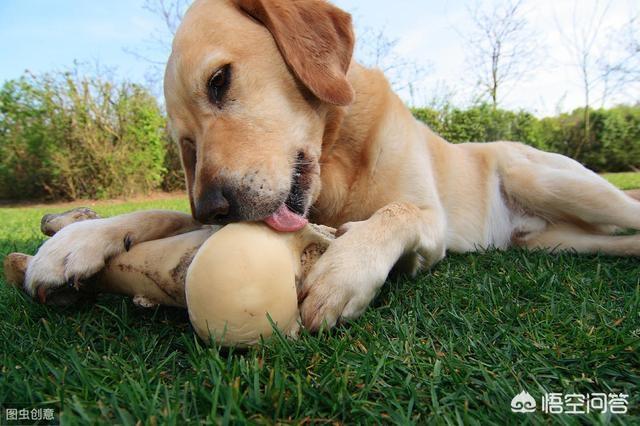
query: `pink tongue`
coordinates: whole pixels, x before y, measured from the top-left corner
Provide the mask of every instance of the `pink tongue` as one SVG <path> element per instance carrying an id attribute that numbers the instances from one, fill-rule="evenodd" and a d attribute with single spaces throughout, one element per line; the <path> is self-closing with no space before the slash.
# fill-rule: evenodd
<path id="1" fill-rule="evenodd" d="M 307 219 L 293 212 L 283 203 L 275 213 L 263 220 L 264 222 L 273 229 L 280 232 L 294 232 L 300 230 L 308 223 Z"/>

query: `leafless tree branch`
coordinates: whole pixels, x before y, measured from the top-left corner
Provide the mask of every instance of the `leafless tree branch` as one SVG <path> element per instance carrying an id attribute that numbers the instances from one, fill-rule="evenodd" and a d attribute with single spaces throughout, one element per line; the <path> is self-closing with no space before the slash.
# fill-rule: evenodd
<path id="1" fill-rule="evenodd" d="M 580 14 L 577 9 L 583 5 L 579 0 L 573 2 L 572 23 L 571 28 L 566 28 L 560 25 L 556 16 L 556 25 L 571 59 L 572 64 L 578 72 L 583 92 L 584 104 L 583 118 L 584 124 L 583 137 L 572 157 L 579 158 L 583 148 L 591 142 L 591 108 L 594 101 L 594 90 L 598 87 L 602 88 L 600 101 L 604 103 L 609 91 L 609 72 L 603 72 L 598 66 L 602 59 L 601 40 L 603 25 L 610 8 L 611 0 L 603 4 L 598 0 L 586 19 L 580 20 Z"/>
<path id="2" fill-rule="evenodd" d="M 159 94 L 162 80 L 164 66 L 170 50 L 171 42 L 183 17 L 186 10 L 191 2 L 191 0 L 145 0 L 142 8 L 160 19 L 158 26 L 154 31 L 150 33 L 142 48 L 134 49 L 125 49 L 125 52 L 139 60 L 149 64 L 149 68 L 146 74 L 147 85 Z"/>
<path id="3" fill-rule="evenodd" d="M 505 0 L 491 7 L 487 7 L 486 3 L 482 5 L 478 3 L 473 7 L 467 8 L 473 24 L 471 31 L 462 35 L 467 44 L 467 61 L 470 71 L 481 90 L 481 97 L 487 96 L 496 108 L 508 87 L 524 79 L 541 64 L 539 52 L 540 48 L 537 35 L 531 28 L 525 17 L 524 0 Z"/>
<path id="4" fill-rule="evenodd" d="M 175 36 L 178 27 L 183 18 L 185 12 L 192 0 L 145 0 L 143 7 L 146 10 L 161 18 L 164 25 L 164 29 L 169 32 L 171 36 Z"/>
<path id="5" fill-rule="evenodd" d="M 608 92 L 615 94 L 619 93 L 632 96 L 635 92 L 635 101 L 640 101 L 640 96 L 638 91 L 629 90 L 631 86 L 635 88 L 640 86 L 640 13 L 629 19 L 627 23 L 612 36 L 611 46 L 606 50 L 622 52 L 616 57 L 605 57 L 600 59 L 599 63 L 601 72 L 605 79 L 606 85 Z"/>
<path id="6" fill-rule="evenodd" d="M 355 55 L 358 61 L 365 66 L 380 69 L 385 75 L 396 92 L 406 92 L 413 104 L 420 89 L 420 82 L 430 73 L 430 64 L 423 65 L 398 53 L 399 39 L 389 37 L 385 28 L 377 28 L 365 27 L 362 31 L 358 31 L 356 51 Z"/>

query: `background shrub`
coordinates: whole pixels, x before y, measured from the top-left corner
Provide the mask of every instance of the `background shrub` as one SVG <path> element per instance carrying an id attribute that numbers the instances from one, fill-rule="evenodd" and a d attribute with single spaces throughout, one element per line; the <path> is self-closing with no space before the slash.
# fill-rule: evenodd
<path id="1" fill-rule="evenodd" d="M 178 145 L 172 142 L 166 133 L 166 142 L 165 140 L 166 152 L 164 166 L 165 170 L 165 174 L 162 182 L 161 189 L 168 192 L 184 190 L 185 186 L 185 178 L 182 166 Z"/>
<path id="2" fill-rule="evenodd" d="M 184 189 L 184 179 L 178 149 L 168 138 L 164 114 L 156 98 L 142 86 L 126 82 L 114 83 L 105 78 L 81 76 L 76 72 L 38 75 L 25 74 L 22 78 L 6 82 L 0 89 L 0 199 L 25 199 L 68 200 L 82 198 L 108 198 L 146 193 L 152 190 L 174 191 Z M 440 110 L 425 108 L 413 109 L 414 115 L 451 142 L 507 140 L 520 141 L 541 149 L 558 152 L 576 159 L 597 172 L 637 171 L 640 167 L 640 105 L 590 110 L 590 128 L 585 132 L 585 111 L 581 109 L 551 117 L 540 119 L 525 111 L 509 111 L 482 104 L 466 109 L 445 107 Z"/>
<path id="3" fill-rule="evenodd" d="M 521 141 L 540 148 L 545 147 L 539 133 L 538 119 L 530 113 L 523 111 L 518 112 L 496 109 L 486 103 L 465 110 L 454 108 L 445 108 L 442 112 L 424 108 L 413 109 L 414 116 L 427 124 L 447 140 L 454 143 L 459 143 L 472 141 L 479 142 L 503 140 Z"/>
<path id="4" fill-rule="evenodd" d="M 165 134 L 165 120 L 157 101 L 142 86 L 125 82 L 118 84 L 96 77 L 80 77 L 73 73 L 36 75 L 28 74 L 17 80 L 6 82 L 0 90 L 0 198 L 17 199 L 57 199 L 102 198 L 132 195 L 158 188 L 166 175 L 167 140 Z"/>
<path id="5" fill-rule="evenodd" d="M 442 112 L 427 108 L 413 109 L 414 116 L 429 125 L 432 129 L 451 142 L 458 143 L 470 141 L 490 141 L 503 140 L 520 141 L 541 149 L 557 152 L 576 159 L 588 167 L 598 172 L 614 172 L 640 170 L 640 106 L 620 106 L 609 109 L 591 110 L 589 133 L 585 137 L 584 109 L 580 109 L 554 117 L 539 119 L 525 111 L 513 112 L 494 108 L 489 105 L 480 105 L 465 110 L 445 108 Z"/>

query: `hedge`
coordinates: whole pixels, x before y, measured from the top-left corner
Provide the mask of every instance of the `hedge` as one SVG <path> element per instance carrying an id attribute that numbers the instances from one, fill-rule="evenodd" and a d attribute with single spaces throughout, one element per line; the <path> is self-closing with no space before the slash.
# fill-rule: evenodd
<path id="1" fill-rule="evenodd" d="M 166 120 L 158 101 L 142 86 L 128 82 L 114 83 L 102 78 L 79 76 L 76 72 L 38 75 L 27 74 L 16 80 L 7 81 L 0 89 L 0 199 L 32 199 L 69 200 L 81 198 L 108 198 L 146 193 L 153 190 L 175 190 L 184 188 L 184 179 L 176 146 L 170 142 L 165 129 Z M 590 129 L 585 139 L 584 110 L 580 109 L 554 117 L 539 119 L 527 112 L 495 109 L 489 105 L 479 105 L 468 109 L 445 108 L 441 110 L 422 108 L 412 110 L 414 115 L 451 142 L 506 140 L 521 141 L 536 147 L 572 156 L 599 173 L 640 170 L 640 106 L 620 106 L 609 109 L 590 110 Z"/>
<path id="2" fill-rule="evenodd" d="M 619 106 L 609 109 L 590 110 L 590 131 L 585 139 L 584 109 L 579 109 L 554 117 L 539 119 L 525 111 L 515 112 L 497 109 L 487 105 L 480 105 L 466 110 L 445 108 L 442 112 L 426 108 L 413 109 L 414 116 L 427 124 L 435 131 L 451 142 L 510 140 L 523 142 L 541 149 L 557 152 L 574 158 L 597 172 L 614 172 L 631 171 L 640 169 L 640 106 Z"/>
<path id="3" fill-rule="evenodd" d="M 107 198 L 147 192 L 159 188 L 167 173 L 167 139 L 165 129 L 165 119 L 156 99 L 142 86 L 125 82 L 117 84 L 98 78 L 79 77 L 71 73 L 36 75 L 28 74 L 17 80 L 6 82 L 0 90 L 0 199 L 50 199 Z"/>

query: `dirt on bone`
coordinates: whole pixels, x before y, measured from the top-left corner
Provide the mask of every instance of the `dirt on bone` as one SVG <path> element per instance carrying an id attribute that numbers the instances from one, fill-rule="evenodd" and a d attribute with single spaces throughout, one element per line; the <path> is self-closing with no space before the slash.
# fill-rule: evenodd
<path id="1" fill-rule="evenodd" d="M 198 250 L 199 249 L 195 248 L 194 249 L 187 251 L 180 259 L 178 263 L 170 272 L 170 274 L 174 282 L 185 283 L 187 271 L 195 256 Z"/>
<path id="2" fill-rule="evenodd" d="M 100 273 L 98 279 L 100 290 L 109 293 L 121 293 L 135 298 L 139 298 L 143 297 L 150 301 L 153 301 L 152 305 L 164 305 L 185 307 L 186 303 L 184 291 L 184 278 L 180 280 L 166 280 L 157 269 L 150 265 L 134 265 L 123 263 L 115 263 Z M 130 290 L 134 293 L 141 291 L 133 286 L 127 289 L 114 286 L 114 278 L 111 271 L 115 270 L 129 277 L 128 280 L 137 279 L 141 283 L 147 280 L 155 285 L 160 291 L 164 297 L 158 298 L 147 294 L 143 291 L 139 294 L 130 294 Z"/>
<path id="3" fill-rule="evenodd" d="M 312 267 L 325 251 L 328 248 L 316 243 L 312 243 L 303 250 L 300 261 L 301 263 L 300 275 L 296 277 L 296 286 L 299 290 L 306 277 L 310 271 Z"/>

